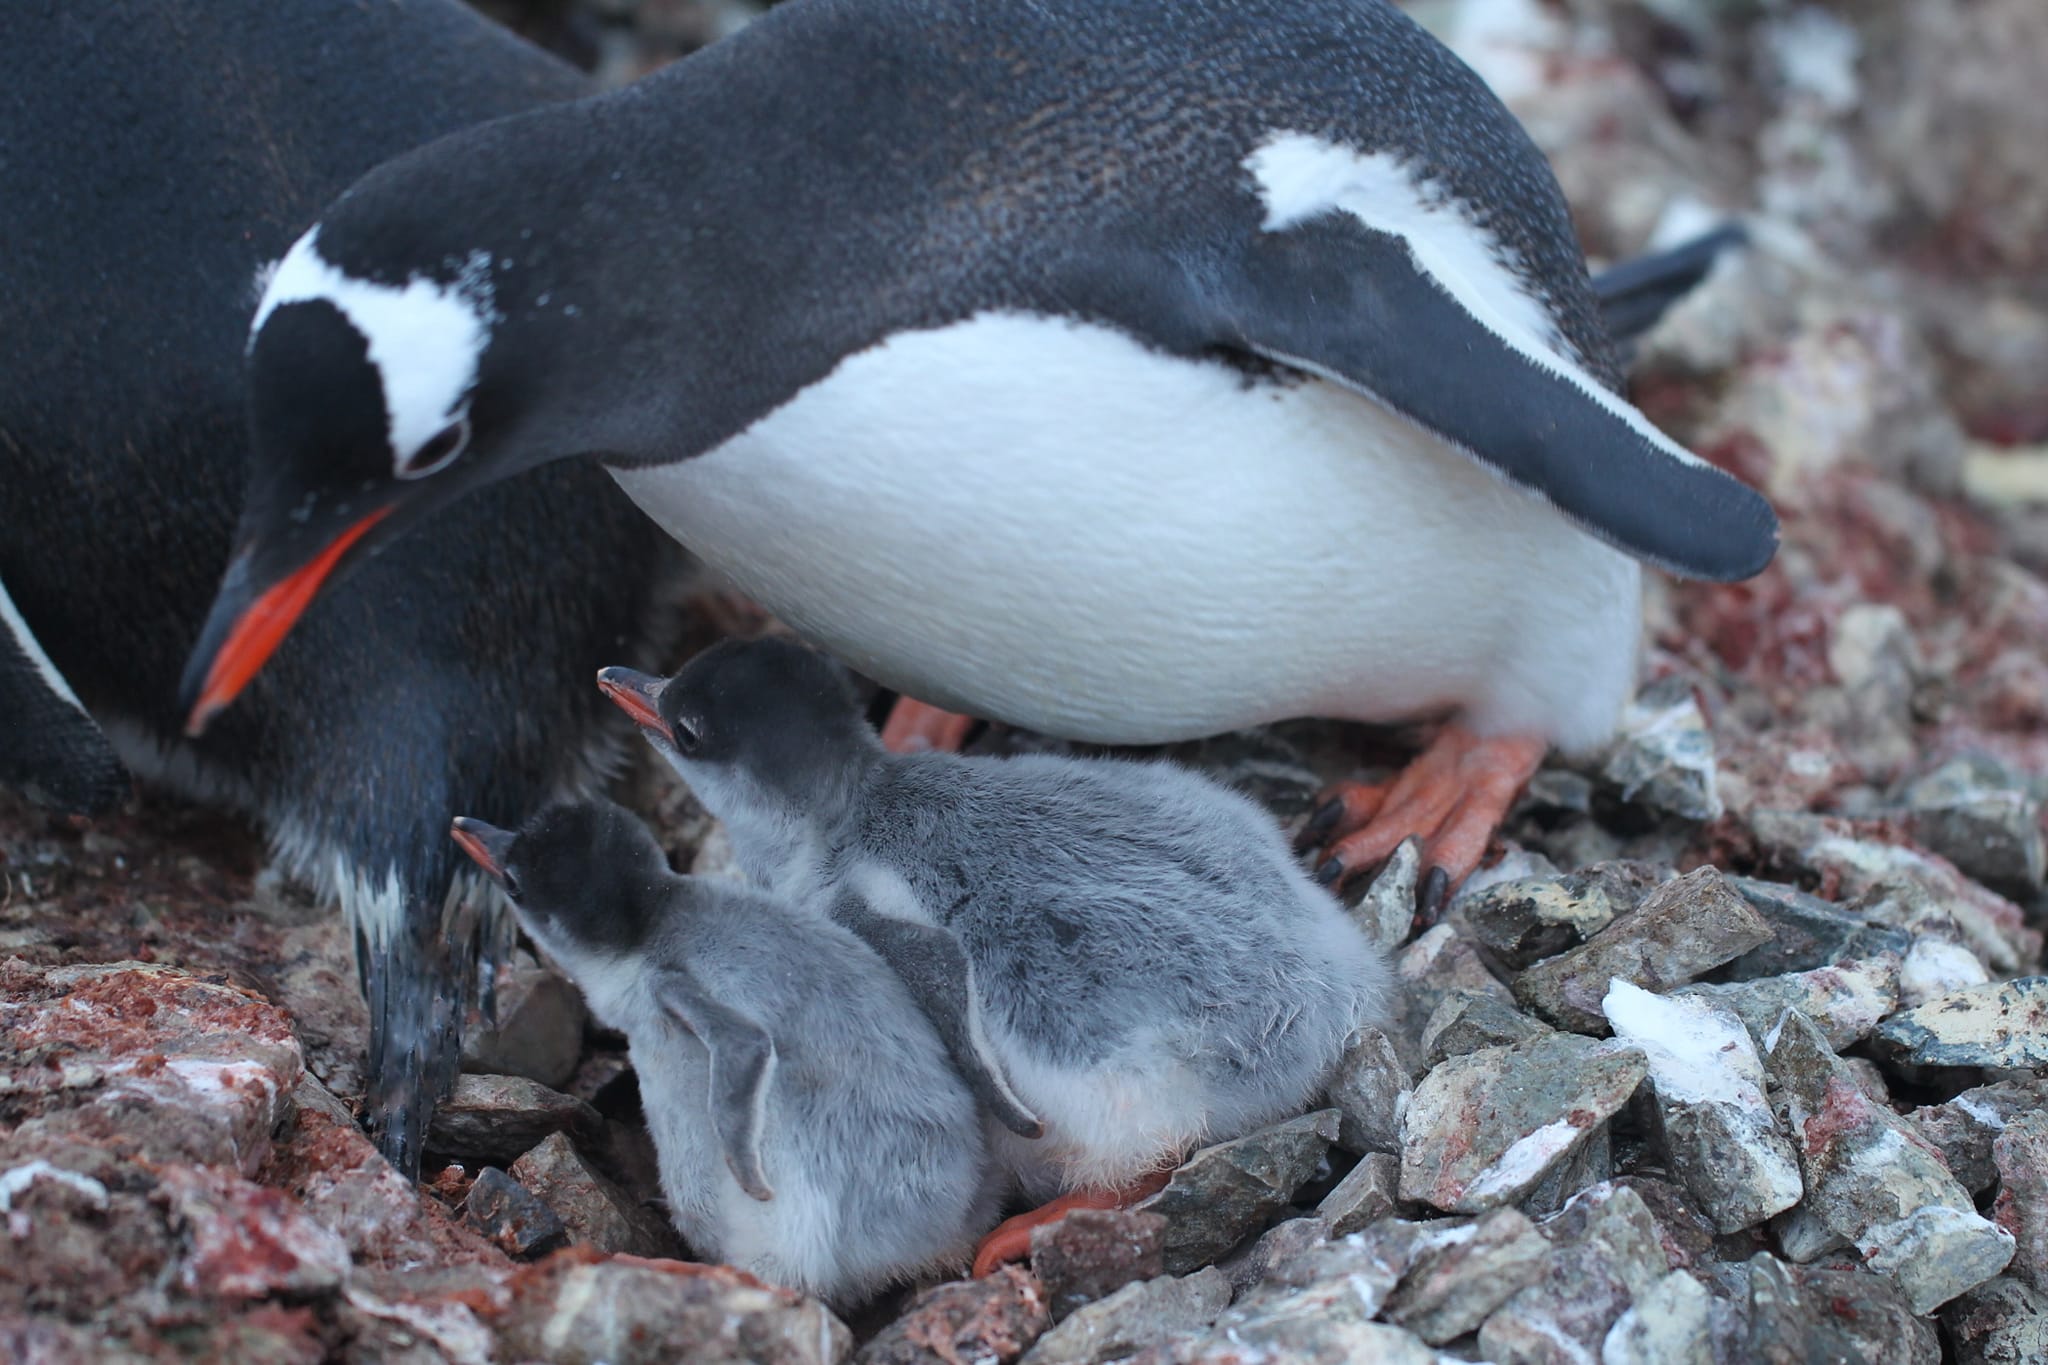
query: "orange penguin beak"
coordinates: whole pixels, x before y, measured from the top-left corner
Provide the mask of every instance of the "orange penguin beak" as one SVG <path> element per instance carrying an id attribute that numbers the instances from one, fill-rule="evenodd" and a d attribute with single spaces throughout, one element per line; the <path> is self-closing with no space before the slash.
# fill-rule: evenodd
<path id="1" fill-rule="evenodd" d="M 470 817 L 455 817 L 451 823 L 450 836 L 477 865 L 502 885 L 504 877 L 504 864 L 515 834 Z"/>
<path id="2" fill-rule="evenodd" d="M 192 672 L 207 655 L 206 642 L 221 629 L 224 613 L 232 611 L 231 621 L 190 701 L 185 731 L 188 736 L 199 737 L 213 717 L 228 706 L 257 675 L 296 624 L 345 554 L 392 511 L 389 506 L 373 511 L 351 525 L 310 560 L 234 612 L 231 605 L 244 591 L 247 557 L 239 557 L 229 571 L 187 672 L 188 693 Z"/>
<path id="3" fill-rule="evenodd" d="M 673 732 L 658 711 L 658 700 L 668 679 L 621 667 L 608 667 L 599 671 L 596 681 L 601 691 L 639 726 L 673 741 Z"/>

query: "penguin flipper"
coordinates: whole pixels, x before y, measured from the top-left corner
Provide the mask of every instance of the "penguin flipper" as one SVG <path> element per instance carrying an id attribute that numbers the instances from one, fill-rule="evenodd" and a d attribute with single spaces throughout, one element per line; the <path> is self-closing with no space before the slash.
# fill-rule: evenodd
<path id="1" fill-rule="evenodd" d="M 717 1000 L 687 971 L 674 969 L 664 971 L 654 991 L 656 1001 L 699 1038 L 710 1055 L 710 1101 L 713 1120 L 728 1166 L 744 1191 L 753 1199 L 766 1202 L 774 1197 L 764 1172 L 761 1149 L 767 1094 L 777 1058 L 773 1040 L 761 1025 Z"/>
<path id="2" fill-rule="evenodd" d="M 1704 280 L 1725 251 L 1748 243 L 1748 233 L 1740 223 L 1729 221 L 1673 247 L 1618 262 L 1593 277 L 1592 284 L 1606 332 L 1618 344 L 1626 346 L 1651 331 L 1673 307 Z"/>
<path id="3" fill-rule="evenodd" d="M 953 1062 L 977 1100 L 1009 1130 L 1025 1138 L 1042 1138 L 1045 1125 L 1016 1094 L 982 1026 L 970 961 L 950 929 L 882 915 L 859 896 L 848 893 L 836 903 L 831 917 L 874 949 L 902 981 L 943 1042 Z"/>
<path id="4" fill-rule="evenodd" d="M 0 784 L 21 791 L 35 801 L 70 813 L 92 814 L 116 804 L 128 788 L 128 773 L 106 738 L 28 628 L 2 584 L 0 588 L 0 708 Z"/>
<path id="5" fill-rule="evenodd" d="M 1763 496 L 1672 442 L 1596 376 L 1547 343 L 1529 321 L 1534 301 L 1495 299 L 1466 277 L 1433 274 L 1403 235 L 1374 228 L 1347 214 L 1329 211 L 1280 230 L 1257 232 L 1222 269 L 1188 274 L 1211 346 L 1239 349 L 1335 382 L 1378 401 L 1551 503 L 1595 536 L 1640 559 L 1686 577 L 1735 582 L 1763 570 L 1777 550 L 1777 518 Z"/>

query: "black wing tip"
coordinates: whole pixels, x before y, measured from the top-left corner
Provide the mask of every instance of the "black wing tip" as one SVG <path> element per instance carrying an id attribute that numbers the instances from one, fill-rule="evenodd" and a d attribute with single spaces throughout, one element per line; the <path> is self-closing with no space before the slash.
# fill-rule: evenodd
<path id="1" fill-rule="evenodd" d="M 1738 583 L 1761 574 L 1774 560 L 1780 545 L 1781 522 L 1768 500 L 1758 491 L 1725 472 L 1709 467 L 1709 496 L 1701 499 L 1699 515 L 1694 522 L 1694 545 L 1666 566 L 1682 577 L 1720 583 Z"/>
<path id="2" fill-rule="evenodd" d="M 1731 584 L 1746 581 L 1764 572 L 1774 560 L 1779 546 L 1779 540 L 1774 531 L 1761 536 L 1749 537 L 1737 547 L 1732 547 L 1727 560 L 1708 567 L 1693 576 L 1709 582 Z"/>
<path id="3" fill-rule="evenodd" d="M 1636 479 L 1602 486 L 1596 500 L 1576 508 L 1559 503 L 1578 524 L 1599 539 L 1657 569 L 1681 579 L 1721 583 L 1738 583 L 1762 573 L 1774 560 L 1780 544 L 1780 521 L 1768 498 L 1736 476 L 1711 464 L 1676 458 L 1657 449 L 1652 459 L 1640 463 Z"/>
<path id="4" fill-rule="evenodd" d="M 109 762 L 97 763 L 77 777 L 76 784 L 68 794 L 65 813 L 89 817 L 102 815 L 121 804 L 132 790 L 132 781 L 125 766 L 116 759 Z"/>
<path id="5" fill-rule="evenodd" d="M 1740 221 L 1730 220 L 1676 246 L 1617 263 L 1593 276 L 1592 286 L 1604 324 L 1612 340 L 1627 349 L 1659 325 L 1670 311 L 1704 282 L 1723 256 L 1749 245 L 1749 232 Z"/>
<path id="6" fill-rule="evenodd" d="M 132 784 L 128 770 L 116 760 L 87 759 L 81 762 L 62 766 L 55 772 L 34 774 L 25 779 L 5 782 L 7 787 L 18 787 L 31 804 L 64 817 L 95 818 L 117 808 L 131 792 Z"/>
<path id="7" fill-rule="evenodd" d="M 1740 219 L 1727 219 L 1671 247 L 1650 251 L 1614 264 L 1594 277 L 1596 295 L 1606 298 L 1645 288 L 1675 288 L 1680 294 L 1704 277 L 1725 251 L 1750 244 L 1750 232 Z"/>

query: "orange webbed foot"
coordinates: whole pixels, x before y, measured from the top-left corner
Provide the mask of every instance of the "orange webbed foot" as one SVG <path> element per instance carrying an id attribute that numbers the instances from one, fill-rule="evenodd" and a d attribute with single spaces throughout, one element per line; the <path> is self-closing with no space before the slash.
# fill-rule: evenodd
<path id="1" fill-rule="evenodd" d="M 972 1273 L 977 1279 L 991 1274 L 1002 1264 L 1030 1256 L 1032 1230 L 1055 1223 L 1077 1209 L 1125 1209 L 1165 1187 L 1171 1170 L 1163 1170 L 1119 1188 L 1088 1187 L 1065 1194 L 1040 1207 L 1004 1220 L 983 1239 L 974 1258 Z"/>
<path id="2" fill-rule="evenodd" d="M 958 752 L 975 723 L 973 718 L 949 712 L 902 695 L 895 703 L 881 732 L 883 746 L 892 753 Z"/>
<path id="3" fill-rule="evenodd" d="M 1413 836 L 1422 842 L 1426 895 L 1441 899 L 1477 867 L 1492 837 L 1548 749 L 1545 741 L 1531 736 L 1478 737 L 1456 725 L 1446 726 L 1392 783 L 1375 786 L 1344 782 L 1332 788 L 1304 826 L 1297 845 L 1324 849 L 1316 870 L 1318 880 L 1333 887 L 1382 863 L 1405 840 Z"/>

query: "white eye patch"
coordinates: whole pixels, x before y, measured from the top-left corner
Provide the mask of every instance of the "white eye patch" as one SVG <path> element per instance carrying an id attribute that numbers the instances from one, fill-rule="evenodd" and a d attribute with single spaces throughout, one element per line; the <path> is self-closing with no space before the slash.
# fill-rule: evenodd
<path id="1" fill-rule="evenodd" d="M 400 287 L 359 279 L 330 264 L 317 250 L 317 224 L 270 271 L 250 330 L 251 345 L 273 310 L 286 303 L 323 300 L 335 307 L 366 340 L 369 361 L 377 368 L 386 405 L 388 438 L 397 478 L 420 478 L 446 465 L 467 441 L 466 403 L 496 319 L 490 282 L 491 257 L 482 251 L 472 252 L 450 284 L 415 274 Z"/>

